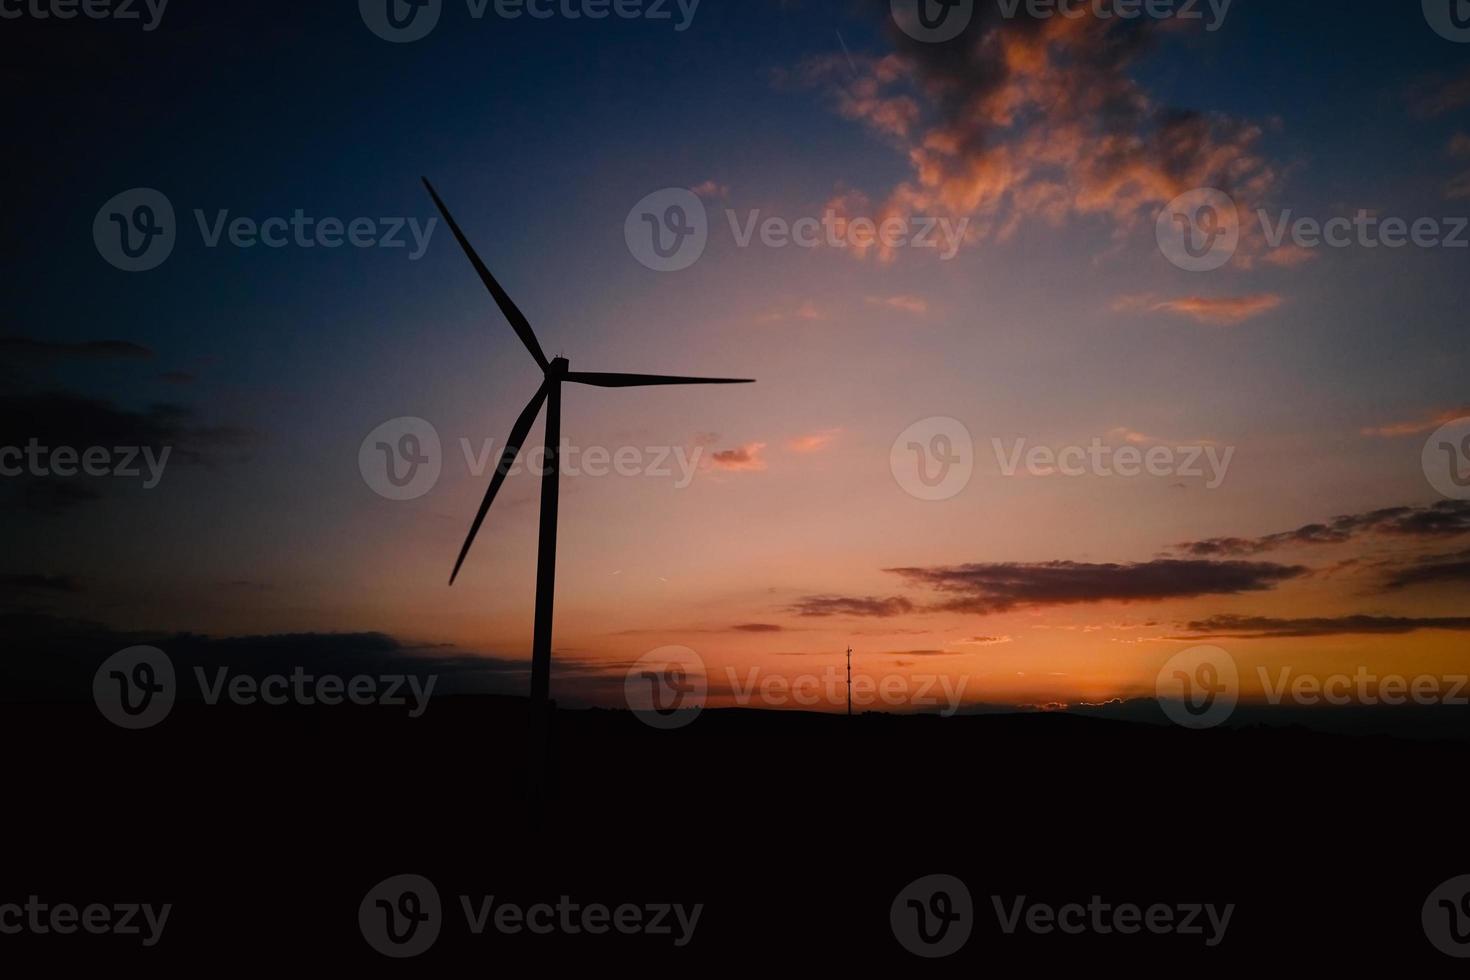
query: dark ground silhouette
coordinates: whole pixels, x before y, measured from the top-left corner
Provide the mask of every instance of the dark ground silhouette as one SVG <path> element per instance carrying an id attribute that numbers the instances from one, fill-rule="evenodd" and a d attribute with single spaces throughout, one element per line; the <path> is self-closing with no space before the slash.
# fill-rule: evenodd
<path id="1" fill-rule="evenodd" d="M 435 970 L 585 962 L 629 968 L 713 963 L 730 968 L 928 968 L 898 945 L 889 926 L 889 903 L 913 878 L 941 872 L 962 878 L 975 898 L 975 934 L 945 965 L 973 970 L 1001 964 L 1184 968 L 1399 964 L 1427 976 L 1459 967 L 1428 944 L 1419 920 L 1422 902 L 1441 881 L 1470 870 L 1462 815 L 1464 744 L 1314 733 L 1294 728 L 1196 731 L 1060 714 L 936 717 L 709 710 L 684 729 L 657 732 L 626 711 L 559 711 L 556 724 L 556 785 L 543 823 L 527 819 L 526 702 L 517 698 L 439 697 L 420 719 L 384 707 L 249 707 L 180 703 L 157 728 L 128 732 L 111 726 L 92 705 L 7 705 L 2 716 L 7 750 L 7 898 L 35 893 L 54 901 L 173 902 L 164 939 L 147 951 L 120 937 L 3 937 L 0 948 L 14 955 L 186 961 L 202 953 L 213 961 L 393 967 L 362 939 L 356 909 L 370 888 L 391 874 L 423 874 L 444 897 L 445 928 L 433 948 L 405 965 Z M 704 903 L 693 941 L 678 949 L 667 936 L 470 935 L 458 895 L 518 902 Z M 1210 949 L 1199 936 L 1003 934 L 989 896 L 1053 902 L 1235 903 L 1226 939 Z"/>

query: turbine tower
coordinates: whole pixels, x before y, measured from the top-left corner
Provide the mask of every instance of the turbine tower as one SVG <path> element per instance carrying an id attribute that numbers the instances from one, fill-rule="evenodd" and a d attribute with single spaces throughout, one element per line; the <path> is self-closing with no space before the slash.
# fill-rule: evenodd
<path id="1" fill-rule="evenodd" d="M 851 659 L 852 649 L 849 643 L 846 650 L 847 660 L 847 714 L 850 718 L 852 714 L 851 664 Z"/>
<path id="2" fill-rule="evenodd" d="M 708 378 L 618 373 L 571 372 L 567 357 L 547 359 L 528 321 L 481 260 L 426 177 L 422 180 L 440 213 L 495 302 L 544 375 L 541 385 L 514 423 L 489 486 L 462 547 L 449 582 L 453 584 L 497 494 L 544 402 L 546 406 L 545 446 L 547 463 L 542 478 L 531 685 L 532 710 L 548 706 L 557 530 L 560 425 L 562 384 L 569 382 L 607 388 L 674 385 L 750 383 L 753 379 Z"/>

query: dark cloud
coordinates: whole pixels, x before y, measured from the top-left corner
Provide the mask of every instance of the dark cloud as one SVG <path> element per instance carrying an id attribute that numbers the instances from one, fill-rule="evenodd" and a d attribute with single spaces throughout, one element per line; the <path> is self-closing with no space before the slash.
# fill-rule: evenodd
<path id="1" fill-rule="evenodd" d="M 1396 617 L 1365 615 L 1307 618 L 1281 618 L 1220 615 L 1187 624 L 1188 631 L 1198 637 L 1235 638 L 1239 639 L 1308 637 L 1359 634 L 1403 634 L 1423 630 L 1470 631 L 1470 617 Z"/>
<path id="2" fill-rule="evenodd" d="M 1454 554 L 1427 556 L 1408 566 L 1392 572 L 1383 582 L 1383 588 L 1388 591 L 1395 591 L 1415 586 L 1453 582 L 1470 582 L 1470 550 Z"/>
<path id="3" fill-rule="evenodd" d="M 1410 85 L 1407 92 L 1407 99 L 1412 112 L 1422 118 L 1434 118 L 1470 105 L 1470 69 L 1455 75 L 1441 74 L 1427 76 L 1417 80 Z"/>
<path id="4" fill-rule="evenodd" d="M 67 575 L 52 575 L 29 573 L 0 574 L 0 597 L 14 595 L 37 593 L 76 593 L 82 591 L 74 578 Z"/>
<path id="5" fill-rule="evenodd" d="M 56 516 L 69 511 L 76 507 L 99 500 L 103 496 L 95 487 L 72 481 L 34 479 L 22 479 L 13 485 L 15 489 L 15 502 L 20 510 L 43 516 Z"/>
<path id="6" fill-rule="evenodd" d="M 886 569 L 914 585 L 937 592 L 942 598 L 929 608 L 985 614 L 1008 611 L 1016 608 L 1114 601 L 1151 601 L 1271 590 L 1282 582 L 1307 574 L 1308 568 L 1264 562 L 1159 559 L 1145 563 L 1095 564 L 1060 561 L 1041 563 L 990 563 L 953 566 Z"/>
<path id="7" fill-rule="evenodd" d="M 14 447 L 27 454 L 33 444 L 46 452 L 67 446 L 80 454 L 95 446 L 111 451 L 121 448 L 151 451 L 156 460 L 168 449 L 167 465 L 212 465 L 242 452 L 255 442 L 255 433 L 239 427 L 202 425 L 190 408 L 171 404 L 156 404 L 141 410 L 126 409 L 106 400 L 57 391 L 0 396 L 0 447 Z M 100 479 L 84 483 L 84 476 L 58 477 L 33 473 L 27 456 L 18 461 L 12 455 L 5 464 L 23 471 L 5 482 L 17 505 L 29 512 L 55 515 L 100 498 Z M 140 471 L 146 468 L 145 459 L 135 455 L 129 465 Z M 40 464 L 50 470 L 49 462 L 43 458 Z"/>
<path id="8" fill-rule="evenodd" d="M 162 631 L 119 631 L 95 622 L 62 618 L 30 612 L 0 613 L 0 630 L 7 638 L 7 649 L 0 661 L 0 700 L 85 700 L 91 696 L 91 679 L 102 660 L 118 650 L 135 645 L 153 645 L 167 653 L 178 674 L 188 677 L 180 692 L 194 691 L 194 668 L 204 669 L 211 678 L 220 667 L 227 667 L 231 674 L 290 674 L 298 668 L 308 674 L 438 676 L 435 693 L 524 693 L 529 672 L 529 660 L 434 647 L 420 647 L 380 632 L 267 634 L 223 637 Z M 576 671 L 576 663 L 558 663 L 558 671 Z"/>
<path id="9" fill-rule="evenodd" d="M 171 462 L 208 462 L 218 449 L 248 445 L 254 434 L 239 427 L 200 425 L 191 409 L 176 404 L 154 404 L 141 411 L 122 408 L 108 401 L 64 392 L 0 396 L 0 445 L 24 447 L 33 439 L 47 447 L 131 446 L 172 447 Z"/>
<path id="10" fill-rule="evenodd" d="M 781 632 L 784 628 L 778 625 L 762 623 L 746 623 L 732 626 L 731 629 L 738 632 L 755 633 L 768 633 Z"/>
<path id="11" fill-rule="evenodd" d="M 0 360 L 33 364 L 67 361 L 142 360 L 153 358 L 153 350 L 131 342 L 116 340 L 93 341 L 77 343 L 64 343 L 13 336 L 0 338 Z"/>
<path id="12" fill-rule="evenodd" d="M 1330 545 L 1344 543 L 1362 535 L 1373 533 L 1414 538 L 1438 538 L 1470 533 L 1470 501 L 1447 500 L 1424 506 L 1399 506 L 1337 517 L 1326 523 L 1307 524 L 1296 529 L 1255 538 L 1222 537 L 1182 543 L 1176 547 L 1185 553 L 1201 557 L 1248 556 L 1292 546 Z"/>
<path id="13" fill-rule="evenodd" d="M 849 597 L 825 595 L 803 597 L 792 606 L 792 610 L 802 616 L 812 617 L 845 616 L 886 618 L 915 612 L 917 608 L 913 602 L 905 598 L 897 596 L 883 598 L 875 597 Z"/>

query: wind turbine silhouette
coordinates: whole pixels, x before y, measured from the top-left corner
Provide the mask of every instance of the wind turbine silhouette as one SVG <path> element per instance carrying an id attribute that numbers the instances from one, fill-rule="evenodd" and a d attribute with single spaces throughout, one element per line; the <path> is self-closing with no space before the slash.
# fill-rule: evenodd
<path id="1" fill-rule="evenodd" d="M 542 477 L 535 614 L 531 682 L 532 709 L 544 709 L 548 704 L 557 531 L 561 388 L 567 382 L 610 388 L 674 385 L 751 383 L 753 379 L 708 378 L 618 373 L 570 372 L 568 359 L 561 356 L 547 360 L 529 323 L 474 250 L 427 177 L 422 180 L 440 213 L 504 316 L 544 374 L 543 382 L 514 424 L 489 487 L 470 528 L 449 580 L 452 586 L 492 504 L 544 402 L 547 407 L 545 433 L 546 467 Z"/>

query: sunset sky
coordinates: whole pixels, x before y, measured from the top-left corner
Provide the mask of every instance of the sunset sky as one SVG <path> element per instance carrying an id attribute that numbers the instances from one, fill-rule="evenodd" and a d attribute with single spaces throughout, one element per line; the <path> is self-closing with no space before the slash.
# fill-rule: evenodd
<path id="1" fill-rule="evenodd" d="M 1430 433 L 1470 412 L 1465 346 L 1470 248 L 1271 247 L 1253 213 L 1450 219 L 1470 213 L 1470 48 L 1435 34 L 1417 4 L 1234 2 L 1222 24 L 1002 19 L 990 2 L 958 41 L 924 45 L 897 30 L 886 3 L 703 1 L 686 31 L 666 21 L 473 20 L 453 1 L 429 38 L 386 44 L 343 2 L 263 18 L 228 10 L 172 9 L 154 33 L 77 23 L 77 63 L 34 95 L 53 128 L 17 150 L 25 241 L 8 249 L 10 312 L 0 340 L 5 445 L 161 443 L 175 448 L 157 489 L 123 478 L 7 479 L 0 608 L 147 634 L 385 633 L 414 654 L 529 661 L 536 549 L 538 480 L 523 472 L 509 479 L 455 587 L 447 577 L 489 476 L 470 473 L 460 443 L 499 445 L 539 383 L 536 369 L 442 225 L 417 261 L 404 249 L 205 246 L 193 215 L 432 218 L 419 177 L 427 174 L 547 348 L 579 369 L 749 377 L 754 386 L 627 390 L 567 388 L 562 434 L 575 447 L 661 447 L 698 456 L 694 476 L 565 476 L 562 483 L 553 696 L 616 703 L 618 685 L 581 684 L 668 643 L 698 651 L 722 704 L 730 669 L 792 676 L 840 666 L 846 645 L 866 675 L 965 678 L 965 701 L 1032 705 L 1149 696 L 1169 655 L 1206 641 L 1230 650 L 1251 693 L 1257 667 L 1412 674 L 1465 672 L 1470 625 L 1470 504 L 1435 491 L 1420 460 Z M 958 249 L 739 246 L 728 217 L 821 218 L 829 209 L 848 218 L 941 219 L 967 232 Z M 1006 475 L 992 440 L 1006 446 L 1198 447 L 1233 453 L 1218 487 L 1207 476 Z M 1247 218 L 1234 259 L 1214 272 L 1172 266 L 1154 238 L 1161 208 L 1196 187 L 1226 190 Z M 175 252 L 156 270 L 124 273 L 100 258 L 91 231 L 102 203 L 134 186 L 162 190 L 179 216 Z M 639 264 L 623 238 L 631 207 L 661 188 L 693 188 L 709 213 L 708 248 L 689 269 L 659 273 Z M 427 495 L 398 502 L 375 493 L 358 470 L 361 443 L 380 424 L 406 415 L 430 421 L 442 440 L 442 477 Z M 900 432 L 936 416 L 960 421 L 974 444 L 974 476 L 949 500 L 922 500 L 906 491 L 889 458 Z"/>

